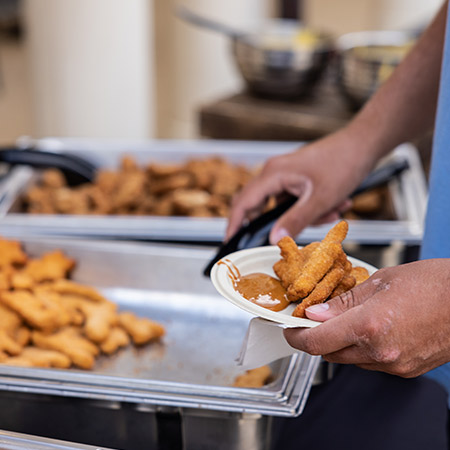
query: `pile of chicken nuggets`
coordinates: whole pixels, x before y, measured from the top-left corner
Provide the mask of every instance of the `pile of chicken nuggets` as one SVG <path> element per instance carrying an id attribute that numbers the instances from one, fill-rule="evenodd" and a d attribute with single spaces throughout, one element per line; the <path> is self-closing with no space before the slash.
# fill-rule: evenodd
<path id="1" fill-rule="evenodd" d="M 141 345 L 160 339 L 165 333 L 164 326 L 146 318 L 139 318 L 131 312 L 119 312 L 116 305 L 105 298 L 94 288 L 71 281 L 68 277 L 76 262 L 59 250 L 43 254 L 40 258 L 31 258 L 23 251 L 20 242 L 0 239 L 0 363 L 28 367 L 45 367 L 68 368 L 72 366 L 84 369 L 92 369 L 96 359 L 101 353 L 109 355 L 130 344 Z"/>
<path id="2" fill-rule="evenodd" d="M 287 299 L 291 302 L 299 302 L 293 312 L 293 316 L 300 317 L 305 317 L 305 309 L 315 304 L 321 303 L 330 298 L 340 295 L 349 290 L 369 277 L 367 269 L 360 267 L 353 267 L 342 247 L 342 243 L 348 233 L 348 222 L 340 221 L 330 230 L 322 241 L 312 243 L 300 249 L 293 239 L 287 236 L 282 238 L 278 243 L 281 255 L 281 259 L 274 264 L 273 268 L 281 283 L 287 292 Z"/>
<path id="3" fill-rule="evenodd" d="M 72 187 L 67 185 L 64 175 L 56 169 L 50 169 L 44 172 L 39 184 L 31 187 L 25 194 L 23 200 L 25 212 L 40 214 L 114 215 L 147 215 L 170 216 L 227 217 L 233 195 L 245 185 L 254 173 L 244 166 L 232 164 L 223 158 L 215 157 L 200 159 L 193 159 L 181 164 L 161 164 L 153 163 L 140 167 L 132 157 L 124 156 L 118 170 L 100 170 L 94 182 Z"/>

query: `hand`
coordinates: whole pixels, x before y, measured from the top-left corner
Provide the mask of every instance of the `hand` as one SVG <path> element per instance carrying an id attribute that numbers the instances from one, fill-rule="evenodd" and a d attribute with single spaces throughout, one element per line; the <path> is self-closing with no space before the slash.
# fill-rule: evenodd
<path id="1" fill-rule="evenodd" d="M 314 355 L 322 355 L 326 361 L 344 364 L 354 364 L 366 369 L 381 371 L 405 377 L 413 377 L 424 373 L 450 360 L 450 259 L 432 259 L 380 270 L 363 283 L 350 291 L 323 304 L 312 306 L 306 310 L 307 317 L 324 323 L 312 329 L 285 329 L 285 337 L 291 346 Z"/>
<path id="2" fill-rule="evenodd" d="M 281 237 L 288 235 L 295 237 L 306 225 L 321 223 L 339 218 L 340 213 L 349 207 L 348 195 L 354 190 L 370 170 L 375 162 L 369 152 L 361 151 L 361 140 L 352 137 L 344 130 L 306 146 L 294 152 L 269 159 L 261 171 L 234 199 L 226 235 L 226 239 L 230 238 L 245 220 L 250 220 L 261 214 L 267 200 L 271 196 L 276 196 L 280 201 L 287 192 L 300 198 L 274 225 L 269 238 L 272 244 L 276 244 Z"/>

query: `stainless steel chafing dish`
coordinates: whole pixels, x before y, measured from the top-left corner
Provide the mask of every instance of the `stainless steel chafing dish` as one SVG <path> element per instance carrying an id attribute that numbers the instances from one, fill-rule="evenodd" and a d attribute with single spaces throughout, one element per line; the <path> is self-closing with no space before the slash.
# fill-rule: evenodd
<path id="1" fill-rule="evenodd" d="M 181 420 L 184 449 L 200 449 L 207 437 L 198 431 L 205 428 L 220 438 L 220 449 L 266 448 L 270 434 L 270 416 L 294 417 L 302 413 L 319 359 L 300 352 L 272 363 L 273 383 L 255 390 L 231 387 L 233 378 L 245 370 L 235 364 L 250 316 L 217 295 L 209 280 L 201 276 L 204 265 L 213 256 L 210 250 L 196 247 L 54 238 L 28 237 L 10 232 L 6 237 L 19 238 L 30 255 L 37 255 L 57 247 L 79 262 L 72 279 L 97 287 L 107 297 L 123 308 L 157 320 L 165 325 L 167 332 L 163 342 L 138 349 L 128 348 L 111 357 L 100 357 L 92 371 L 27 368 L 0 365 L 0 406 L 12 405 L 9 427 L 0 422 L 0 428 L 34 434 L 35 430 L 24 429 L 20 418 L 24 413 L 31 423 L 40 424 L 42 429 L 49 420 L 52 426 L 65 417 L 64 408 L 71 408 L 72 414 L 90 417 L 93 409 L 116 411 L 125 417 L 117 426 L 105 426 L 105 433 L 113 433 L 129 422 L 126 414 L 138 414 L 139 425 L 137 433 L 149 433 L 145 448 L 158 448 L 158 423 L 162 413 L 178 414 Z M 99 413 L 85 427 L 97 426 L 103 418 Z M 100 438 L 94 443 L 111 446 L 110 441 L 103 443 Z M 55 436 L 69 441 L 69 436 Z M 236 442 L 236 433 L 243 437 Z"/>
<path id="2" fill-rule="evenodd" d="M 45 438 L 0 430 L 0 448 L 3 450 L 75 450 L 108 450 L 105 448 L 95 447 L 91 446 Z"/>
<path id="3" fill-rule="evenodd" d="M 222 242 L 226 225 L 226 218 L 198 218 L 142 216 L 92 216 L 36 215 L 18 212 L 18 199 L 27 188 L 38 179 L 40 172 L 27 167 L 15 167 L 0 186 L 0 231 L 19 230 L 23 232 L 50 235 L 105 237 L 115 237 L 137 239 L 207 242 Z M 291 151 L 299 147 L 300 143 L 225 141 L 171 141 L 159 140 L 147 141 L 70 139 L 47 138 L 38 140 L 20 139 L 17 144 L 24 148 L 32 147 L 41 150 L 71 153 L 85 158 L 104 168 L 116 167 L 121 156 L 125 153 L 134 156 L 139 163 L 154 161 L 162 163 L 182 162 L 189 158 L 217 155 L 222 156 L 233 162 L 238 162 L 253 167 L 260 165 L 271 156 Z M 427 189 L 424 174 L 417 151 L 411 144 L 404 144 L 394 150 L 385 160 L 406 160 L 410 168 L 388 184 L 395 214 L 395 220 L 359 220 L 351 221 L 348 240 L 364 244 L 389 244 L 395 240 L 414 245 L 421 242 Z M 301 244 L 321 239 L 329 226 L 307 227 L 296 240 Z"/>

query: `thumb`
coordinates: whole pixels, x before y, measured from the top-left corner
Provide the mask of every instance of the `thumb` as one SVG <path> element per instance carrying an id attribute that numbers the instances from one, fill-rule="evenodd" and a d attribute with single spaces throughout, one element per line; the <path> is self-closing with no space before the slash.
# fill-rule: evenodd
<path id="1" fill-rule="evenodd" d="M 347 311 L 362 304 L 375 294 L 376 290 L 376 286 L 369 279 L 352 289 L 338 296 L 333 298 L 326 302 L 310 306 L 305 311 L 307 318 L 317 321 L 323 322 L 338 316 Z"/>

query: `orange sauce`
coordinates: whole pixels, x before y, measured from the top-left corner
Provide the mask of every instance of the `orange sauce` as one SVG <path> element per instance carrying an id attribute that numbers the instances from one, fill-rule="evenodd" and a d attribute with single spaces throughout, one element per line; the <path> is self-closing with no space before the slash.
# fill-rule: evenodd
<path id="1" fill-rule="evenodd" d="M 236 266 L 228 260 L 220 260 L 219 264 L 223 264 L 227 266 L 229 270 L 228 275 L 233 284 L 235 290 L 246 299 L 260 306 L 273 311 L 280 311 L 286 308 L 289 304 L 286 295 L 286 291 L 279 280 L 269 275 L 262 273 L 251 273 L 242 277 Z"/>

